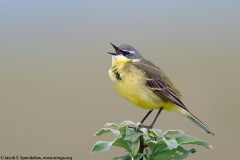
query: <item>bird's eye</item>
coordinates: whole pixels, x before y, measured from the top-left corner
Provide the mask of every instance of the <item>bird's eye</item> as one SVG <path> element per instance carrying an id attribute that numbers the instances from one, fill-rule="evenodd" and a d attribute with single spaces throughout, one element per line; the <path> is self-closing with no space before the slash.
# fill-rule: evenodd
<path id="1" fill-rule="evenodd" d="M 126 50 L 122 50 L 122 52 L 124 56 L 128 56 L 130 53 L 130 52 Z"/>
<path id="2" fill-rule="evenodd" d="M 130 53 L 131 52 L 125 51 L 125 55 L 129 55 Z"/>

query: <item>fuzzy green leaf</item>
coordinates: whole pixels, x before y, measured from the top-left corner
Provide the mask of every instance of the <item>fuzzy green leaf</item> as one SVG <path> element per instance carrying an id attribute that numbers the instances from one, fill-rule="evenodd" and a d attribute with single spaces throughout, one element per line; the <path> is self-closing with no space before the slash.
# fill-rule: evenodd
<path id="1" fill-rule="evenodd" d="M 120 157 L 116 157 L 112 159 L 114 160 L 134 160 L 134 158 L 130 155 L 132 154 L 126 154 L 126 155 Z"/>
<path id="2" fill-rule="evenodd" d="M 122 137 L 124 138 L 126 135 L 127 128 L 128 129 L 130 128 L 127 126 L 131 125 L 135 125 L 134 122 L 130 121 L 123 121 L 119 126 L 118 128 Z"/>
<path id="3" fill-rule="evenodd" d="M 112 146 L 120 147 L 126 149 L 126 151 L 130 151 L 128 143 L 121 137 L 119 138 L 118 138 L 113 142 Z"/>
<path id="4" fill-rule="evenodd" d="M 162 138 L 163 137 L 161 131 L 156 129 L 152 129 L 148 132 L 152 133 L 151 132 L 155 135 L 149 134 L 151 135 L 150 136 L 152 135 L 152 138 L 153 136 L 155 140 L 158 140 Z"/>
<path id="5" fill-rule="evenodd" d="M 118 129 L 119 125 L 115 123 L 107 123 L 103 126 L 106 127 L 112 127 L 116 129 Z"/>
<path id="6" fill-rule="evenodd" d="M 131 152 L 133 157 L 135 158 L 139 150 L 140 146 L 140 139 L 136 139 L 138 140 L 131 143 Z"/>
<path id="7" fill-rule="evenodd" d="M 159 153 L 152 158 L 152 160 L 182 160 L 186 158 L 192 151 L 192 150 L 189 151 L 184 149 L 184 148 L 180 146 L 176 149 L 170 150 L 164 150 L 164 151 Z"/>
<path id="8" fill-rule="evenodd" d="M 128 128 L 126 132 L 126 136 L 125 136 L 124 140 L 131 142 L 136 142 L 141 135 L 141 133 L 137 132 L 133 129 L 132 128 Z"/>
<path id="9" fill-rule="evenodd" d="M 148 147 L 148 154 L 151 155 L 157 154 L 158 153 L 163 151 L 161 150 L 168 149 L 165 142 L 162 140 L 161 140 L 157 142 L 155 141 L 150 141 L 147 143 Z"/>
<path id="10" fill-rule="evenodd" d="M 145 128 L 141 128 L 140 130 L 146 138 L 147 136 L 148 138 L 148 130 Z"/>
<path id="11" fill-rule="evenodd" d="M 95 133 L 95 136 L 99 136 L 103 134 L 110 133 L 112 133 L 118 136 L 120 135 L 120 132 L 116 130 L 109 128 L 103 128 L 101 129 Z"/>
<path id="12" fill-rule="evenodd" d="M 112 142 L 102 141 L 97 141 L 99 142 L 95 143 L 94 148 L 93 146 L 92 152 L 97 153 L 106 151 L 110 149 L 112 145 Z"/>
<path id="13" fill-rule="evenodd" d="M 124 127 L 119 128 L 119 131 L 122 138 L 123 136 L 123 139 L 126 135 L 126 131 L 128 127 L 126 126 Z"/>
<path id="14" fill-rule="evenodd" d="M 169 130 L 167 131 L 166 131 L 161 135 L 166 136 L 170 136 L 174 135 L 177 136 L 182 135 L 185 133 L 183 131 L 179 130 Z"/>
<path id="15" fill-rule="evenodd" d="M 164 138 L 165 139 L 163 139 L 166 144 L 170 150 L 174 149 L 178 147 L 178 144 L 176 140 L 174 139 L 170 139 L 168 140 Z"/>
<path id="16" fill-rule="evenodd" d="M 138 153 L 134 158 L 134 160 L 142 160 L 140 159 L 144 156 L 143 155 L 142 153 Z"/>
<path id="17" fill-rule="evenodd" d="M 187 135 L 183 135 L 185 136 L 177 137 L 176 140 L 179 145 L 186 144 L 193 144 L 200 145 L 206 148 L 211 149 L 212 149 L 212 146 L 206 141 L 204 141 L 195 137 Z"/>
<path id="18" fill-rule="evenodd" d="M 136 128 L 137 128 L 137 126 L 134 122 L 130 121 L 124 121 L 119 125 L 119 129 L 127 126 L 132 126 Z"/>

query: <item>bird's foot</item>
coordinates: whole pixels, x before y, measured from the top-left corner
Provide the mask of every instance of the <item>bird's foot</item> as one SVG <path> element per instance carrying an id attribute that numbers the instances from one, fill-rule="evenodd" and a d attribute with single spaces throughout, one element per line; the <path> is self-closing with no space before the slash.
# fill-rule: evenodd
<path id="1" fill-rule="evenodd" d="M 138 127 L 141 128 L 147 128 L 145 129 L 149 130 L 153 128 L 153 125 L 145 125 L 141 123 Z"/>

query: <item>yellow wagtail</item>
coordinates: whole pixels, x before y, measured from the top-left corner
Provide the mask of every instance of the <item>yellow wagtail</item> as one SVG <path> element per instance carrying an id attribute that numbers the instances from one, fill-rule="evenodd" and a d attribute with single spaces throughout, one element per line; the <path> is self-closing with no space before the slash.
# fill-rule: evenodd
<path id="1" fill-rule="evenodd" d="M 145 117 L 141 120 L 142 127 L 147 127 L 145 128 L 151 129 L 156 121 L 156 120 L 163 109 L 167 111 L 172 111 L 184 116 L 188 118 L 202 129 L 208 133 L 213 135 L 213 132 L 210 131 L 208 127 L 189 111 L 180 99 L 181 95 L 180 93 L 162 70 L 151 62 L 143 58 L 139 52 L 134 48 L 130 45 L 122 45 L 118 47 L 110 43 L 115 48 L 116 53 L 107 52 L 112 55 L 112 65 L 109 71 L 109 75 L 114 84 L 117 91 L 122 96 L 132 103 L 140 107 L 149 111 Z M 159 110 L 151 125 L 148 126 L 142 125 L 145 120 L 154 109 L 159 109 Z"/>

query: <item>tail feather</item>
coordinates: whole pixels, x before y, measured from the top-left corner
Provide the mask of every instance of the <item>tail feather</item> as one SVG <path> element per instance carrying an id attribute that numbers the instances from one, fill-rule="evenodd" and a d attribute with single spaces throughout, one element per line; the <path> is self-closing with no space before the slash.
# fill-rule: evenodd
<path id="1" fill-rule="evenodd" d="M 213 135 L 215 134 L 211 131 L 210 130 L 204 123 L 191 113 L 188 111 L 182 108 L 178 107 L 177 107 L 172 110 L 188 118 L 189 119 L 195 124 L 203 130 L 208 133 L 212 135 Z"/>
<path id="2" fill-rule="evenodd" d="M 197 117 L 192 114 L 193 113 L 188 112 L 187 118 L 188 118 L 199 127 L 206 132 L 212 135 L 213 135 L 215 134 L 211 131 L 210 130 L 204 123 L 200 121 Z"/>

